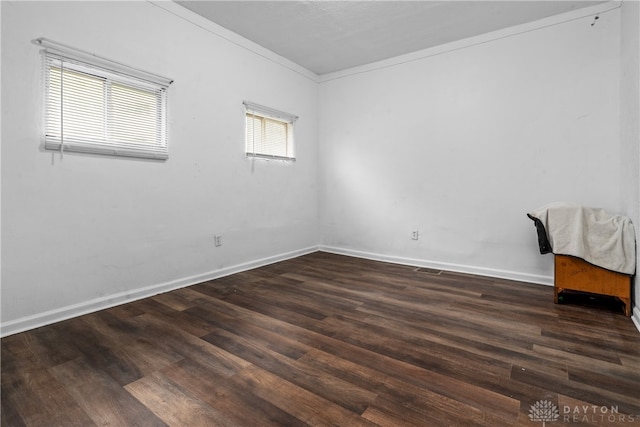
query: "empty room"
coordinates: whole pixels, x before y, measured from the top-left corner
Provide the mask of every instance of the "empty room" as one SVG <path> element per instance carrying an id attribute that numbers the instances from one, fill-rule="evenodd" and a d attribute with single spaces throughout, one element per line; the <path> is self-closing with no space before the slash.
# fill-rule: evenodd
<path id="1" fill-rule="evenodd" d="M 635 282 L 640 215 L 640 1 L 191 1 L 143 0 L 135 1 L 1 1 L 1 235 L 1 426 L 453 426 L 640 425 L 640 291 Z"/>

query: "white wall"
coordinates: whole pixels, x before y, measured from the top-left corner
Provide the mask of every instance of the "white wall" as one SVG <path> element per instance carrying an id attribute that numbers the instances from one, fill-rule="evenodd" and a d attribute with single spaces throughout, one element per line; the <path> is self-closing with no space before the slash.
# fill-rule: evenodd
<path id="1" fill-rule="evenodd" d="M 2 321 L 4 333 L 131 298 L 208 277 L 244 264 L 283 257 L 316 247 L 318 239 L 317 198 L 317 83 L 302 73 L 238 46 L 149 2 L 2 2 Z M 30 40 L 43 37 L 175 79 L 169 91 L 170 160 L 162 162 L 54 153 L 40 151 L 42 126 L 41 113 L 41 61 L 38 48 Z M 242 101 L 246 99 L 299 115 L 296 125 L 297 161 L 293 164 L 246 160 L 244 154 L 244 119 Z M 222 234 L 223 246 L 214 248 L 213 233 Z"/>
<path id="2" fill-rule="evenodd" d="M 323 245 L 339 252 L 547 283 L 551 283 L 552 257 L 539 255 L 534 225 L 524 214 L 548 202 L 564 200 L 621 211 L 619 111 L 620 107 L 619 10 L 602 13 L 594 27 L 590 16 L 488 41 L 487 37 L 467 41 L 466 46 L 424 52 L 423 59 L 416 58 L 336 76 L 321 84 L 320 139 L 320 202 Z M 412 242 L 409 232 L 419 229 L 420 239 Z"/>
<path id="3" fill-rule="evenodd" d="M 621 193 L 624 211 L 631 217 L 636 229 L 636 241 L 640 242 L 640 3 L 636 1 L 623 1 L 621 9 L 621 138 L 622 146 L 621 169 L 622 178 Z M 640 284 L 636 276 L 634 296 L 635 305 L 634 318 L 640 330 Z M 640 251 L 637 251 L 638 260 L 637 264 L 640 265 Z"/>
<path id="4" fill-rule="evenodd" d="M 204 279 L 322 247 L 340 252 L 546 283 L 551 282 L 552 258 L 538 254 L 535 231 L 525 212 L 553 200 L 570 200 L 630 215 L 639 224 L 638 83 L 638 3 L 602 14 L 594 27 L 592 16 L 568 21 L 550 20 L 539 27 L 489 35 L 323 78 L 319 86 L 310 74 L 260 49 L 247 50 L 246 44 L 192 15 L 188 23 L 173 3 L 125 2 L 0 2 L 2 38 L 2 317 L 3 334 Z M 170 160 L 157 162 L 45 152 L 41 150 L 40 57 L 30 40 L 43 36 L 175 79 L 170 91 Z M 301 116 L 296 125 L 298 161 L 294 164 L 250 162 L 243 157 L 243 99 L 266 104 Z M 214 248 L 212 234 L 223 234 L 223 246 Z M 413 229 L 421 231 L 419 241 L 409 240 Z"/>

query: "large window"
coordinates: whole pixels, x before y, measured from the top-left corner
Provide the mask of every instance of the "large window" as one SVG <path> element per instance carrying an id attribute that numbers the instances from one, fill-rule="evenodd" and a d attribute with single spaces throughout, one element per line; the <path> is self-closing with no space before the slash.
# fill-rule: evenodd
<path id="1" fill-rule="evenodd" d="M 66 49 L 60 50 L 55 47 L 44 50 L 45 132 L 45 149 L 159 159 L 168 159 L 168 151 L 166 121 L 167 97 L 166 93 L 170 80 L 166 79 L 99 58 L 88 57 L 83 52 Z M 39 43 L 46 46 L 43 39 L 39 39 Z"/>
<path id="2" fill-rule="evenodd" d="M 296 116 L 256 104 L 245 101 L 246 132 L 245 133 L 245 150 L 248 157 L 254 157 L 287 160 L 295 160 L 293 138 L 293 124 L 297 118 Z"/>

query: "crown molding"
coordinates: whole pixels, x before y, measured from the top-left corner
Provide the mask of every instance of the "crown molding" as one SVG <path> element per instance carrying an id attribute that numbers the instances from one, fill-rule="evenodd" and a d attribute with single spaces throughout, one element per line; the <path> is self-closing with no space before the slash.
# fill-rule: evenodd
<path id="1" fill-rule="evenodd" d="M 379 61 L 331 73 L 324 74 L 319 76 L 320 84 L 339 79 L 401 65 L 429 58 L 435 56 L 514 36 L 584 18 L 591 17 L 617 9 L 621 7 L 623 1 L 609 1 L 599 4 L 544 18 L 539 20 L 510 27 L 440 45 L 410 53 Z"/>
<path id="2" fill-rule="evenodd" d="M 145 0 L 149 3 L 177 17 L 186 21 L 203 30 L 239 47 L 247 50 L 263 58 L 281 66 L 306 78 L 316 83 L 320 83 L 320 77 L 313 72 L 289 60 L 262 46 L 203 17 L 171 0 Z"/>

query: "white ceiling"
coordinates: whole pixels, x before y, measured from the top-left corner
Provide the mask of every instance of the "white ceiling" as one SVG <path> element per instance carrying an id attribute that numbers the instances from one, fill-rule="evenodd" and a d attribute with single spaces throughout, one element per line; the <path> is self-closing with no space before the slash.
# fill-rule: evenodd
<path id="1" fill-rule="evenodd" d="M 180 5 L 282 56 L 319 75 L 333 72 L 386 59 L 454 41 L 517 25 L 596 4 L 605 1 L 424 1 L 264 1 L 214 1 L 199 0 L 195 1 L 175 1 Z"/>

